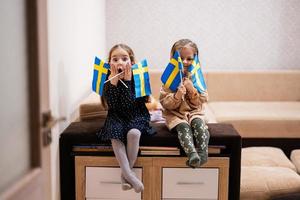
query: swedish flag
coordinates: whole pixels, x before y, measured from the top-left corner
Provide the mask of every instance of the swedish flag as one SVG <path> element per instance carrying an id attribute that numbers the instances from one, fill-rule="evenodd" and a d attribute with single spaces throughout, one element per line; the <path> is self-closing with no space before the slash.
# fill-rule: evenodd
<path id="1" fill-rule="evenodd" d="M 95 58 L 94 66 L 93 79 L 92 86 L 92 90 L 97 93 L 101 96 L 103 91 L 104 83 L 106 79 L 108 73 L 109 65 L 110 64 L 106 63 L 98 58 L 96 56 Z"/>
<path id="2" fill-rule="evenodd" d="M 195 55 L 194 60 L 190 66 L 189 66 L 188 70 L 191 74 L 191 78 L 194 86 L 197 90 L 198 92 L 202 93 L 206 91 L 207 89 L 203 74 L 201 68 L 198 57 L 199 56 Z"/>
<path id="3" fill-rule="evenodd" d="M 150 81 L 149 76 L 148 69 L 148 65 L 146 60 L 144 60 L 132 66 L 133 75 L 135 86 L 135 90 L 136 98 L 150 95 L 151 93 Z"/>
<path id="4" fill-rule="evenodd" d="M 170 61 L 162 75 L 161 80 L 166 88 L 170 88 L 172 91 L 176 91 L 177 89 L 177 88 L 181 82 L 182 76 L 182 72 L 183 64 L 180 56 L 178 51 L 176 51 Z"/>

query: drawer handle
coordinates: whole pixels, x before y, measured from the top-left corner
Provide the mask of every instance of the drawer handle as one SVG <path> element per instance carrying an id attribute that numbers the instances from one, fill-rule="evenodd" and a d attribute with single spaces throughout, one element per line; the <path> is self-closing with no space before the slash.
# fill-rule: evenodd
<path id="1" fill-rule="evenodd" d="M 180 185 L 204 185 L 204 182 L 178 182 L 175 184 Z"/>
<path id="2" fill-rule="evenodd" d="M 106 184 L 115 185 L 119 185 L 122 183 L 118 181 L 100 181 L 100 184 Z"/>

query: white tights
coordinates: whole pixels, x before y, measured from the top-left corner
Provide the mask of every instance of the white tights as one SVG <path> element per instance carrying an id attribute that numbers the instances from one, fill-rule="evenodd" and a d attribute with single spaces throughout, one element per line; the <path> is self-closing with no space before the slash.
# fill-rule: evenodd
<path id="1" fill-rule="evenodd" d="M 132 170 L 132 169 L 137 158 L 139 147 L 139 143 L 141 132 L 137 129 L 132 129 L 128 132 L 127 137 L 127 152 L 126 154 L 126 149 L 124 143 L 119 140 L 115 139 L 112 139 L 111 141 L 115 156 L 118 161 L 119 164 L 122 172 L 122 175 L 130 185 L 134 188 L 135 192 L 141 192 L 144 188 L 143 183 L 137 178 Z"/>

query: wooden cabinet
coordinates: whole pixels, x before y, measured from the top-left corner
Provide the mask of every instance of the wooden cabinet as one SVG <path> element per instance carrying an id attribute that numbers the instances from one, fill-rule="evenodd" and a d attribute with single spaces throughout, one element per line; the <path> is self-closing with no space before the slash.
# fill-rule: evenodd
<path id="1" fill-rule="evenodd" d="M 75 156 L 75 170 L 76 200 L 83 200 L 110 199 L 135 200 L 139 199 L 148 200 L 172 199 L 177 200 L 184 199 L 199 200 L 203 199 L 228 200 L 229 162 L 229 158 L 225 157 L 210 157 L 207 163 L 203 167 L 194 169 L 185 167 L 186 157 L 140 157 L 138 158 L 134 169 L 136 173 L 142 180 L 145 188 L 143 193 L 136 194 L 134 190 L 126 191 L 122 191 L 120 183 L 120 169 L 114 156 Z"/>
<path id="2" fill-rule="evenodd" d="M 169 173 L 174 173 L 174 177 L 180 174 L 184 174 L 183 176 L 194 176 L 194 173 L 201 175 L 201 181 L 197 182 L 190 182 L 199 190 L 205 191 L 206 196 L 202 198 L 211 197 L 215 198 L 217 193 L 217 198 L 222 200 L 226 199 L 231 200 L 240 200 L 240 179 L 241 139 L 237 131 L 230 124 L 208 124 L 210 135 L 209 145 L 223 146 L 226 148 L 221 150 L 220 154 L 210 154 L 209 161 L 204 166 L 199 169 L 194 170 L 186 167 L 185 162 L 187 157 L 173 156 L 167 156 L 163 157 L 153 156 L 139 156 L 135 167 L 140 171 L 142 180 L 144 184 L 145 188 L 144 192 L 138 196 L 128 196 L 133 199 L 138 198 L 145 200 L 171 199 L 174 197 L 169 186 L 177 187 L 186 186 L 191 180 L 178 181 L 171 179 Z M 86 181 L 87 175 L 91 177 L 100 170 L 107 168 L 112 169 L 118 169 L 118 164 L 114 156 L 96 152 L 80 152 L 74 151 L 74 146 L 99 144 L 99 138 L 97 134 L 104 122 L 104 121 L 76 122 L 72 122 L 63 132 L 60 136 L 60 176 L 61 198 L 63 200 L 87 199 L 94 200 L 102 198 L 107 199 L 106 197 L 99 197 L 97 192 L 101 193 L 101 187 L 97 181 L 103 178 L 99 175 L 95 175 L 96 180 L 88 178 Z M 180 147 L 176 134 L 170 134 L 164 124 L 157 123 L 152 125 L 157 132 L 154 136 L 142 136 L 140 142 L 140 146 Z M 120 172 L 117 172 L 115 179 L 110 180 L 112 187 L 116 187 L 115 191 L 116 199 L 121 194 L 123 199 L 125 192 L 120 190 L 119 181 Z M 175 193 L 177 200 L 188 198 L 179 195 L 188 195 L 187 191 L 185 193 L 180 192 L 180 194 Z M 93 183 L 87 181 L 96 181 L 95 186 L 92 191 L 86 186 Z M 209 180 L 203 180 L 202 173 L 206 175 L 210 175 Z M 215 188 L 211 191 L 204 189 L 204 187 Z M 230 177 L 228 180 L 228 168 Z M 104 174 L 112 174 L 106 171 Z M 92 170 L 96 168 L 96 172 Z M 186 174 L 191 172 L 191 175 Z"/>

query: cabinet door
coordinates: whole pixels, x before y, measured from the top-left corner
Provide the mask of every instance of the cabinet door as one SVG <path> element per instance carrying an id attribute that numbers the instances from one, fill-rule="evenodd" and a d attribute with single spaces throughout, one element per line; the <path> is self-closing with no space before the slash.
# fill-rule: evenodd
<path id="1" fill-rule="evenodd" d="M 120 179 L 121 172 L 120 168 L 114 167 L 86 167 L 86 199 L 108 199 L 137 200 L 141 200 L 141 193 L 137 193 L 132 189 L 124 192 L 121 188 L 121 184 Z M 134 168 L 134 172 L 135 172 L 141 181 L 142 178 L 142 168 Z"/>
<path id="2" fill-rule="evenodd" d="M 197 169 L 183 168 L 163 168 L 162 173 L 162 195 L 163 199 L 199 199 L 207 200 L 205 199 L 214 200 L 218 200 L 218 184 L 219 170 L 216 168 L 201 168 Z"/>

